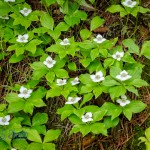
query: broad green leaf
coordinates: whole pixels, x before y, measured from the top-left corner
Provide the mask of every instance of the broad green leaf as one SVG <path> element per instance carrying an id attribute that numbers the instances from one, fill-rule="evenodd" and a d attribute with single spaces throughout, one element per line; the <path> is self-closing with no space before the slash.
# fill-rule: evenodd
<path id="1" fill-rule="evenodd" d="M 50 5 L 55 3 L 57 1 L 55 0 L 41 0 L 46 3 L 47 6 L 51 6 Z"/>
<path id="2" fill-rule="evenodd" d="M 95 134 L 102 134 L 106 136 L 107 136 L 107 129 L 106 129 L 104 124 L 102 123 L 93 123 L 95 124 L 91 124 L 90 127 L 91 132 L 93 132 Z"/>
<path id="3" fill-rule="evenodd" d="M 9 93 L 5 98 L 7 102 L 11 103 L 15 102 L 20 101 L 23 99 L 17 96 L 19 95 L 16 93 Z"/>
<path id="4" fill-rule="evenodd" d="M 15 147 L 17 149 L 22 150 L 26 150 L 28 146 L 28 144 L 26 140 L 24 139 L 15 139 L 12 141 L 13 147 Z"/>
<path id="5" fill-rule="evenodd" d="M 82 133 L 83 137 L 89 133 L 90 133 L 90 126 L 88 125 L 80 125 L 79 127 L 79 131 Z"/>
<path id="6" fill-rule="evenodd" d="M 27 138 L 31 141 L 37 142 L 38 143 L 42 143 L 42 142 L 41 138 L 39 134 L 36 130 L 32 129 L 24 129 L 28 134 L 27 133 Z"/>
<path id="7" fill-rule="evenodd" d="M 120 16 L 123 17 L 126 15 L 127 15 L 127 14 L 126 10 L 122 7 L 120 6 L 122 5 L 112 5 L 106 10 L 112 13 L 120 12 Z"/>
<path id="8" fill-rule="evenodd" d="M 149 84 L 145 81 L 141 79 L 136 79 L 132 81 L 132 85 L 136 87 L 148 86 Z"/>
<path id="9" fill-rule="evenodd" d="M 92 91 L 94 87 L 90 84 L 85 84 L 87 85 L 82 86 L 80 90 L 80 94 L 87 93 L 91 92 Z"/>
<path id="10" fill-rule="evenodd" d="M 112 58 L 108 58 L 104 60 L 104 68 L 111 67 L 109 66 L 113 65 L 115 60 Z"/>
<path id="11" fill-rule="evenodd" d="M 95 58 L 99 57 L 99 51 L 96 47 L 96 49 L 91 50 L 90 56 L 91 56 L 92 61 L 96 59 Z"/>
<path id="12" fill-rule="evenodd" d="M 40 21 L 42 26 L 47 28 L 51 30 L 53 30 L 54 24 L 54 20 L 53 19 L 49 14 L 45 13 L 41 16 Z"/>
<path id="13" fill-rule="evenodd" d="M 38 143 L 32 142 L 32 143 L 28 145 L 27 150 L 35 150 L 33 149 L 38 150 L 42 150 L 42 143 Z"/>
<path id="14" fill-rule="evenodd" d="M 47 73 L 46 76 L 46 80 L 51 83 L 54 81 L 55 77 L 55 73 L 51 71 Z"/>
<path id="15" fill-rule="evenodd" d="M 76 124 L 82 124 L 82 122 L 81 118 L 80 118 L 77 116 L 73 114 L 69 116 L 69 121 L 70 119 L 71 123 Z"/>
<path id="16" fill-rule="evenodd" d="M 21 61 L 24 57 L 24 55 L 19 55 L 17 58 L 16 54 L 14 54 L 10 57 L 9 62 L 10 63 L 16 63 Z"/>
<path id="17" fill-rule="evenodd" d="M 47 91 L 47 93 L 46 98 L 58 96 L 60 96 L 62 91 L 62 88 L 58 86 L 55 87 Z"/>
<path id="18" fill-rule="evenodd" d="M 80 35 L 83 40 L 85 40 L 90 37 L 92 33 L 87 29 L 83 29 L 80 31 Z"/>
<path id="19" fill-rule="evenodd" d="M 125 86 L 125 87 L 128 91 L 133 93 L 137 95 L 138 96 L 139 96 L 138 91 L 134 86 Z"/>
<path id="20" fill-rule="evenodd" d="M 150 127 L 146 129 L 145 132 L 146 137 L 150 143 Z"/>
<path id="21" fill-rule="evenodd" d="M 87 84 L 93 83 L 91 79 L 89 74 L 82 74 L 79 76 L 79 80 L 82 82 L 80 83 Z"/>
<path id="22" fill-rule="evenodd" d="M 97 98 L 102 94 L 103 90 L 101 85 L 99 86 L 97 86 L 93 88 L 93 93 L 95 97 L 96 98 Z"/>
<path id="23" fill-rule="evenodd" d="M 68 72 L 64 69 L 55 69 L 54 71 L 57 77 L 60 78 L 68 78 Z"/>
<path id="24" fill-rule="evenodd" d="M 6 150 L 10 149 L 10 147 L 8 143 L 3 140 L 0 140 L 0 146 L 1 150 Z"/>
<path id="25" fill-rule="evenodd" d="M 48 115 L 45 113 L 36 113 L 33 118 L 32 121 L 32 126 L 35 126 L 45 124 L 48 120 Z"/>
<path id="26" fill-rule="evenodd" d="M 44 143 L 50 142 L 57 139 L 61 133 L 61 131 L 59 130 L 48 130 L 44 138 Z"/>
<path id="27" fill-rule="evenodd" d="M 43 150 L 55 150 L 55 144 L 51 143 L 43 143 Z"/>
<path id="28" fill-rule="evenodd" d="M 93 18 L 90 25 L 90 31 L 92 31 L 99 27 L 104 23 L 104 19 L 102 19 L 98 16 L 97 16 Z"/>
<path id="29" fill-rule="evenodd" d="M 126 46 L 128 48 L 128 52 L 131 53 L 133 53 L 139 55 L 139 48 L 135 43 L 133 39 L 126 39 L 122 41 L 124 46 Z"/>
<path id="30" fill-rule="evenodd" d="M 70 28 L 69 27 L 65 22 L 61 22 L 55 27 L 55 31 L 66 31 Z"/>
<path id="31" fill-rule="evenodd" d="M 4 2 L 0 1 L 0 16 L 7 16 L 8 14 L 11 10 L 11 8 L 9 4 Z"/>
<path id="32" fill-rule="evenodd" d="M 104 120 L 104 124 L 107 129 L 114 127 L 119 123 L 119 118 L 118 117 L 112 120 L 111 117 L 106 117 Z"/>
<path id="33" fill-rule="evenodd" d="M 107 76 L 103 82 L 102 81 L 102 85 L 107 86 L 111 86 L 120 85 L 120 83 L 115 80 L 110 76 Z"/>
<path id="34" fill-rule="evenodd" d="M 2 111 L 6 108 L 7 104 L 0 104 L 0 111 Z"/>
<path id="35" fill-rule="evenodd" d="M 75 62 L 72 62 L 68 63 L 68 68 L 73 71 L 76 71 L 77 69 L 76 63 Z"/>
<path id="36" fill-rule="evenodd" d="M 84 94 L 83 99 L 80 105 L 81 106 L 92 99 L 93 95 L 92 93 L 87 93 L 89 94 Z"/>
<path id="37" fill-rule="evenodd" d="M 20 100 L 20 101 L 13 102 L 9 104 L 8 109 L 9 114 L 10 113 L 14 113 L 24 109 L 25 101 L 24 100 Z"/>
<path id="38" fill-rule="evenodd" d="M 145 41 L 143 45 L 142 44 L 141 55 L 144 55 L 146 58 L 150 59 L 150 41 Z"/>
<path id="39" fill-rule="evenodd" d="M 102 120 L 105 115 L 107 112 L 107 110 L 102 110 L 104 109 L 101 110 L 100 108 L 100 110 L 94 113 L 93 118 L 94 121 L 98 121 Z"/>
<path id="40" fill-rule="evenodd" d="M 111 87 L 109 90 L 110 95 L 113 100 L 115 97 L 119 97 L 120 96 L 125 95 L 126 91 L 127 90 L 123 87 L 125 86 L 113 86 L 115 87 Z M 118 89 L 119 89 L 119 90 L 118 91 Z"/>

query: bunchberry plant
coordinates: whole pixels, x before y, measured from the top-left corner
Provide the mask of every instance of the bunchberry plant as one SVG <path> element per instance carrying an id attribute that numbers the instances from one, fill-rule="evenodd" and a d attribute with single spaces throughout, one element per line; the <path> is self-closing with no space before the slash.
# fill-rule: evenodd
<path id="1" fill-rule="evenodd" d="M 148 86 L 148 83 L 142 79 L 142 74 L 144 65 L 139 61 L 140 57 L 145 57 L 150 59 L 150 41 L 146 41 L 138 47 L 134 39 L 128 38 L 123 40 L 119 43 L 118 37 L 110 38 L 103 34 L 95 33 L 95 29 L 104 25 L 105 20 L 98 16 L 88 19 L 88 14 L 79 7 L 81 6 L 89 8 L 88 3 L 83 0 L 72 1 L 64 0 L 40 0 L 45 9 L 41 10 L 35 10 L 23 0 L 1 0 L 0 5 L 0 60 L 7 60 L 11 63 L 18 63 L 22 66 L 25 60 L 29 59 L 30 61 L 24 64 L 28 67 L 29 72 L 26 83 L 12 84 L 7 89 L 8 93 L 5 97 L 4 104 L 0 104 L 0 146 L 5 150 L 11 149 L 30 150 L 36 149 L 39 150 L 55 150 L 55 144 L 51 141 L 57 140 L 61 133 L 60 129 L 49 129 L 48 124 L 51 117 L 45 112 L 47 105 L 47 101 L 51 101 L 52 98 L 60 97 L 64 101 L 62 107 L 56 110 L 62 120 L 67 119 L 73 124 L 69 134 L 80 132 L 84 136 L 89 133 L 96 134 L 102 134 L 106 136 L 109 134 L 108 130 L 116 126 L 123 115 L 130 121 L 133 115 L 142 111 L 147 107 L 139 98 L 139 87 Z M 120 12 L 121 17 L 130 14 L 136 17 L 138 12 L 145 13 L 150 10 L 139 6 L 139 1 L 124 0 L 118 5 L 114 5 L 107 9 L 111 13 Z M 61 21 L 56 21 L 50 10 L 53 4 L 57 5 L 59 12 L 62 16 Z M 78 35 L 72 36 L 70 33 L 71 29 L 84 22 L 89 22 L 87 27 L 81 25 Z M 100 101 L 101 95 L 105 95 L 109 98 L 103 102 Z M 131 99 L 131 94 L 137 95 L 135 99 Z M 89 0 L 90 4 L 94 4 L 95 0 Z M 99 100 L 99 104 L 95 104 L 95 100 Z M 36 112 L 42 109 L 43 112 Z"/>

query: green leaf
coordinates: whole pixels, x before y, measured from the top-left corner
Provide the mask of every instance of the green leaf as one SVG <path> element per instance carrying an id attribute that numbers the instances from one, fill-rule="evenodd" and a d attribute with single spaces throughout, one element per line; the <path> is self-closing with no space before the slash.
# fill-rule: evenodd
<path id="1" fill-rule="evenodd" d="M 95 98 L 97 98 L 102 94 L 103 90 L 102 91 L 102 86 L 101 85 L 99 86 L 94 87 L 93 92 L 93 93 L 95 96 Z"/>
<path id="2" fill-rule="evenodd" d="M 58 86 L 55 87 L 47 91 L 47 93 L 46 98 L 58 96 L 60 96 L 62 91 L 62 88 Z"/>
<path id="3" fill-rule="evenodd" d="M 45 124 L 48 120 L 48 115 L 45 113 L 36 113 L 33 118 L 32 121 L 32 126 L 35 126 Z"/>
<path id="4" fill-rule="evenodd" d="M 28 134 L 27 138 L 31 141 L 37 142 L 38 143 L 42 143 L 42 142 L 41 138 L 39 134 L 36 130 L 32 129 L 24 129 Z"/>
<path id="5" fill-rule="evenodd" d="M 77 69 L 76 63 L 75 62 L 72 62 L 68 63 L 68 68 L 73 71 L 76 71 Z"/>
<path id="6" fill-rule="evenodd" d="M 28 146 L 28 144 L 26 140 L 24 139 L 15 139 L 12 141 L 13 147 L 15 147 L 17 149 L 22 150 L 26 150 Z"/>
<path id="7" fill-rule="evenodd" d="M 55 77 L 55 73 L 51 71 L 47 73 L 46 76 L 46 80 L 51 83 L 54 81 Z"/>
<path id="8" fill-rule="evenodd" d="M 84 58 L 86 59 L 81 59 L 80 62 L 85 68 L 88 67 L 91 61 L 91 58 Z"/>
<path id="9" fill-rule="evenodd" d="M 55 144 L 51 143 L 43 143 L 43 150 L 55 150 Z"/>
<path id="10" fill-rule="evenodd" d="M 102 19 L 98 16 L 97 16 L 93 18 L 90 25 L 90 31 L 92 31 L 99 27 L 100 26 L 104 23 L 104 19 Z"/>
<path id="11" fill-rule="evenodd" d="M 145 81 L 141 79 L 136 79 L 132 81 L 132 85 L 136 87 L 148 86 L 149 84 Z"/>
<path id="12" fill-rule="evenodd" d="M 0 1 L 0 8 L 1 12 L 0 10 L 0 16 L 7 16 L 8 14 L 11 10 L 11 8 L 9 4 L 5 2 Z"/>
<path id="13" fill-rule="evenodd" d="M 87 93 L 91 92 L 93 90 L 93 86 L 90 84 L 86 84 L 86 85 L 81 87 L 80 94 Z"/>
<path id="14" fill-rule="evenodd" d="M 128 91 L 133 93 L 137 95 L 138 96 L 139 96 L 138 91 L 134 86 L 125 86 L 125 87 Z"/>
<path id="15" fill-rule="evenodd" d="M 41 0 L 46 3 L 47 6 L 51 6 L 50 5 L 55 3 L 57 1 L 55 0 Z"/>
<path id="16" fill-rule="evenodd" d="M 42 143 L 33 143 L 35 142 L 31 143 L 30 146 L 29 144 L 27 150 L 35 150 L 33 149 L 38 150 L 42 150 Z"/>
<path id="17" fill-rule="evenodd" d="M 92 61 L 96 59 L 95 58 L 99 57 L 99 52 L 98 48 L 91 50 L 90 56 L 91 56 Z"/>
<path id="18" fill-rule="evenodd" d="M 16 63 L 21 61 L 24 57 L 24 55 L 15 56 L 17 55 L 15 54 L 14 54 L 10 57 L 9 62 L 10 63 Z"/>
<path id="19" fill-rule="evenodd" d="M 93 118 L 94 121 L 98 121 L 102 120 L 105 115 L 107 112 L 107 110 L 103 110 L 102 108 L 102 111 L 100 107 L 100 110 L 94 113 Z"/>
<path id="20" fill-rule="evenodd" d="M 44 143 L 50 142 L 57 139 L 61 133 L 61 131 L 59 130 L 48 130 L 44 138 Z"/>
<path id="21" fill-rule="evenodd" d="M 7 104 L 0 104 L 0 111 L 2 111 L 6 108 Z"/>
<path id="22" fill-rule="evenodd" d="M 142 44 L 141 55 L 144 55 L 146 58 L 150 59 L 150 41 L 145 41 L 143 45 Z"/>
<path id="23" fill-rule="evenodd" d="M 16 93 L 9 93 L 5 98 L 7 102 L 11 103 L 15 102 L 20 101 L 23 99 L 17 96 L 19 95 Z"/>
<path id="24" fill-rule="evenodd" d="M 93 95 L 92 93 L 87 93 L 89 94 L 84 94 L 83 99 L 80 105 L 80 107 L 84 104 L 92 99 Z"/>
<path id="25" fill-rule="evenodd" d="M 108 58 L 104 60 L 104 68 L 111 67 L 109 66 L 113 65 L 115 60 L 112 58 Z"/>
<path id="26" fill-rule="evenodd" d="M 89 74 L 82 74 L 79 76 L 79 80 L 82 82 L 80 83 L 87 84 L 93 83 L 91 79 Z"/>
<path id="27" fill-rule="evenodd" d="M 122 5 L 111 5 L 111 7 L 110 7 L 106 10 L 112 13 L 120 12 L 120 16 L 123 17 L 126 15 L 127 15 L 127 14 L 126 10 L 122 7 L 120 6 Z"/>
<path id="28" fill-rule="evenodd" d="M 10 149 L 10 147 L 8 143 L 3 140 L 0 140 L 0 146 L 1 150 L 6 150 Z"/>
<path id="29" fill-rule="evenodd" d="M 63 31 L 67 31 L 69 28 L 69 27 L 65 22 L 61 22 L 55 27 L 55 31 L 61 31 L 59 32 Z"/>
<path id="30" fill-rule="evenodd" d="M 25 101 L 24 100 L 20 100 L 20 101 L 13 102 L 9 104 L 8 109 L 9 114 L 10 113 L 14 113 L 24 109 Z"/>
<path id="31" fill-rule="evenodd" d="M 126 39 L 122 41 L 124 46 L 126 46 L 128 48 L 128 52 L 131 53 L 133 53 L 139 55 L 139 47 L 135 44 L 134 40 L 130 39 Z"/>
<path id="32" fill-rule="evenodd" d="M 145 132 L 146 137 L 150 143 L 150 127 L 146 129 Z"/>
<path id="33" fill-rule="evenodd" d="M 118 117 L 112 120 L 111 117 L 106 117 L 104 120 L 104 124 L 107 129 L 114 127 L 119 123 L 119 118 Z"/>
<path id="34" fill-rule="evenodd" d="M 115 87 L 111 87 L 109 90 L 110 95 L 113 100 L 116 96 L 117 97 L 124 95 L 126 93 L 126 89 L 122 86 L 113 86 Z M 118 91 L 118 89 L 119 89 L 119 90 Z"/>
<path id="35" fill-rule="evenodd" d="M 100 134 L 100 133 L 106 136 L 107 136 L 107 129 L 106 129 L 104 124 L 102 123 L 95 123 L 91 125 L 90 126 L 91 133 L 92 132 L 95 134 Z"/>
<path id="36" fill-rule="evenodd" d="M 53 30 L 54 24 L 54 20 L 53 19 L 49 14 L 45 13 L 41 16 L 40 21 L 42 26 L 47 28 L 51 30 Z"/>
<path id="37" fill-rule="evenodd" d="M 107 76 L 103 82 L 102 81 L 102 85 L 107 86 L 111 86 L 120 85 L 120 83 L 115 80 L 110 76 Z"/>
<path id="38" fill-rule="evenodd" d="M 85 40 L 90 37 L 92 33 L 87 29 L 83 29 L 80 31 L 80 35 L 83 40 Z"/>
<path id="39" fill-rule="evenodd" d="M 54 71 L 57 77 L 62 78 L 68 78 L 68 72 L 64 69 L 58 69 L 54 70 Z"/>

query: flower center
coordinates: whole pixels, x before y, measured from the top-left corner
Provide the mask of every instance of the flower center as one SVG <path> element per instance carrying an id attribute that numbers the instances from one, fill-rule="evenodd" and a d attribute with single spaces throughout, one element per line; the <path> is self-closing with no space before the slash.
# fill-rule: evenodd
<path id="1" fill-rule="evenodd" d="M 85 119 L 89 119 L 90 118 L 89 115 L 85 115 Z"/>
<path id="2" fill-rule="evenodd" d="M 47 60 L 48 65 L 49 64 L 52 64 L 52 60 Z"/>
<path id="3" fill-rule="evenodd" d="M 62 41 L 66 44 L 69 42 L 67 41 L 69 40 L 65 39 Z"/>
<path id="4" fill-rule="evenodd" d="M 8 121 L 7 120 L 4 116 L 4 118 L 2 118 L 2 122 L 4 123 Z"/>
<path id="5" fill-rule="evenodd" d="M 58 82 L 61 84 L 63 84 L 65 82 L 62 80 Z"/>
<path id="6" fill-rule="evenodd" d="M 100 79 L 101 78 L 100 75 L 95 75 L 95 79 Z"/>
<path id="7" fill-rule="evenodd" d="M 70 98 L 72 99 L 69 101 L 74 102 L 75 101 L 74 98 Z"/>
<path id="8" fill-rule="evenodd" d="M 123 73 L 122 72 L 121 77 L 126 77 L 127 75 L 127 73 Z"/>
<path id="9" fill-rule="evenodd" d="M 23 93 L 24 94 L 28 94 L 28 90 L 24 90 Z"/>
<path id="10" fill-rule="evenodd" d="M 132 5 L 133 2 L 132 1 L 128 1 L 127 3 L 128 5 Z"/>
<path id="11" fill-rule="evenodd" d="M 24 9 L 24 13 L 28 13 L 28 9 Z"/>
<path id="12" fill-rule="evenodd" d="M 116 54 L 116 58 L 120 58 L 120 55 L 118 54 Z"/>
<path id="13" fill-rule="evenodd" d="M 102 40 L 102 37 L 98 37 L 97 40 L 100 41 Z"/>
<path id="14" fill-rule="evenodd" d="M 24 41 L 25 39 L 25 37 L 21 37 L 21 40 Z"/>

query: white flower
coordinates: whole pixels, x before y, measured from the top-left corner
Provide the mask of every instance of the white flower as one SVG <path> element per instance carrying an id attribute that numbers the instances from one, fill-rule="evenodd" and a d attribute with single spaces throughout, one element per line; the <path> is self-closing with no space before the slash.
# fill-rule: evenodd
<path id="1" fill-rule="evenodd" d="M 81 101 L 81 97 L 68 97 L 68 101 L 64 104 L 74 104 L 78 102 L 80 99 Z"/>
<path id="2" fill-rule="evenodd" d="M 130 103 L 130 99 L 129 101 L 125 95 L 124 95 L 120 97 L 122 98 L 115 101 L 121 105 L 119 106 L 125 106 Z"/>
<path id="3" fill-rule="evenodd" d="M 6 2 L 15 2 L 15 0 L 3 0 Z"/>
<path id="4" fill-rule="evenodd" d="M 76 79 L 75 77 L 73 81 L 71 81 L 71 84 L 74 85 L 81 83 L 79 81 L 79 78 L 77 76 Z"/>
<path id="5" fill-rule="evenodd" d="M 10 115 L 6 115 L 8 116 L 0 117 L 0 125 L 9 125 Z"/>
<path id="6" fill-rule="evenodd" d="M 28 41 L 28 34 L 23 34 L 25 35 L 19 35 L 16 41 L 22 43 L 27 43 Z"/>
<path id="7" fill-rule="evenodd" d="M 92 113 L 90 112 L 88 112 L 82 116 L 82 122 L 86 122 L 93 121 L 92 117 Z"/>
<path id="8" fill-rule="evenodd" d="M 124 81 L 129 79 L 133 76 L 128 75 L 128 72 L 124 70 L 121 72 L 120 73 L 120 74 L 116 76 L 116 78 L 122 81 Z"/>
<path id="9" fill-rule="evenodd" d="M 66 84 L 66 79 L 58 79 L 56 80 L 57 84 L 55 85 L 61 86 Z"/>
<path id="10" fill-rule="evenodd" d="M 91 78 L 93 82 L 99 82 L 104 80 L 105 78 L 104 79 L 102 71 L 97 72 L 94 76 L 94 74 L 89 76 L 91 77 L 89 78 Z"/>
<path id="11" fill-rule="evenodd" d="M 122 2 L 123 5 L 127 7 L 133 8 L 136 4 L 136 1 L 128 0 L 124 0 L 126 1 Z"/>
<path id="12" fill-rule="evenodd" d="M 64 40 L 60 42 L 60 45 L 67 46 L 65 45 L 70 45 L 70 43 L 68 39 L 66 37 Z"/>
<path id="13" fill-rule="evenodd" d="M 26 88 L 22 86 L 21 86 L 20 90 L 20 94 L 18 94 L 18 97 L 22 98 L 26 98 L 25 99 L 30 97 L 32 92 L 32 90 L 30 88 L 29 90 Z"/>
<path id="14" fill-rule="evenodd" d="M 0 16 L 1 19 L 8 20 L 10 18 L 7 16 Z"/>
<path id="15" fill-rule="evenodd" d="M 124 52 L 121 52 L 117 51 L 116 53 L 112 55 L 113 58 L 119 61 L 120 61 L 123 56 L 124 56 Z"/>
<path id="16" fill-rule="evenodd" d="M 26 8 L 22 8 L 24 9 L 20 10 L 20 13 L 24 15 L 24 16 L 28 16 L 32 11 L 33 10 Z"/>
<path id="17" fill-rule="evenodd" d="M 10 149 L 12 150 L 16 150 L 18 149 L 12 148 Z"/>
<path id="18" fill-rule="evenodd" d="M 97 43 L 102 43 L 107 39 L 103 38 L 99 33 L 96 37 L 97 38 L 92 39 Z"/>
<path id="19" fill-rule="evenodd" d="M 49 55 L 43 63 L 45 65 L 49 68 L 52 68 L 56 62 L 57 61 L 53 60 Z"/>

